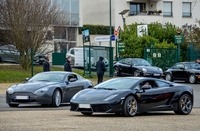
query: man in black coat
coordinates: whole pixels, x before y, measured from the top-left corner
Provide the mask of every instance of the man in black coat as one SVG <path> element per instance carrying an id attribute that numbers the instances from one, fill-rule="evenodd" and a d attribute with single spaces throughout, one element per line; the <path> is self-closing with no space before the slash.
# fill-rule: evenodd
<path id="1" fill-rule="evenodd" d="M 71 58 L 72 57 L 68 56 L 64 65 L 64 71 L 72 72 L 72 69 L 70 64 Z"/>
<path id="2" fill-rule="evenodd" d="M 45 59 L 43 63 L 43 71 L 45 72 L 50 71 L 50 67 L 49 58 L 48 56 L 45 56 Z"/>
<path id="3" fill-rule="evenodd" d="M 105 70 L 106 72 L 105 63 L 103 61 L 104 58 L 100 56 L 99 59 L 99 60 L 96 64 L 96 68 L 98 79 L 97 83 L 99 84 L 100 83 L 103 81 L 103 77 Z"/>

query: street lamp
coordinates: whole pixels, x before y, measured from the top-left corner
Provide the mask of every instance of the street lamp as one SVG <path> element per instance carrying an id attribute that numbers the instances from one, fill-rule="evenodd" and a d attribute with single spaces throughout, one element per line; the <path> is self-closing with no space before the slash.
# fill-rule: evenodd
<path id="1" fill-rule="evenodd" d="M 125 19 L 123 15 L 124 15 L 131 10 L 126 9 L 124 10 L 119 13 L 122 17 L 123 23 L 123 28 L 125 25 Z"/>

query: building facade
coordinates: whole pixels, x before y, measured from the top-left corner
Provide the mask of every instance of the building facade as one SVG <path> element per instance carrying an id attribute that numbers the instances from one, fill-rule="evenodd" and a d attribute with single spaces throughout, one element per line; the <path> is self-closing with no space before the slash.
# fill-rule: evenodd
<path id="1" fill-rule="evenodd" d="M 112 26 L 114 26 L 116 30 L 119 27 L 123 28 L 124 20 L 127 25 L 134 23 L 143 23 L 148 24 L 152 22 L 158 22 L 163 24 L 164 25 L 168 22 L 180 27 L 186 24 L 195 24 L 196 19 L 200 20 L 200 15 L 197 13 L 200 12 L 200 2 L 197 0 L 110 0 L 111 2 L 112 13 L 111 14 L 112 22 Z M 80 5 L 81 17 L 80 15 L 81 20 L 81 24 L 96 24 L 109 25 L 109 0 L 93 0 L 92 2 L 87 0 L 81 0 Z M 127 13 L 125 10 L 129 11 Z M 126 12 L 124 14 L 123 11 L 124 11 Z M 121 13 L 123 14 L 118 14 Z"/>

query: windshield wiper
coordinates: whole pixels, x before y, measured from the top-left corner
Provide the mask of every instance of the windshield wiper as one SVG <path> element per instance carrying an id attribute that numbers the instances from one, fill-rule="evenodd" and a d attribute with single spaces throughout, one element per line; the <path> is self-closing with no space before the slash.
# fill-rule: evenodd
<path id="1" fill-rule="evenodd" d="M 93 89 L 98 89 L 111 90 L 117 90 L 114 88 L 107 88 L 100 87 L 96 88 Z"/>
<path id="2" fill-rule="evenodd" d="M 49 80 L 37 80 L 40 81 L 44 81 L 51 82 Z"/>

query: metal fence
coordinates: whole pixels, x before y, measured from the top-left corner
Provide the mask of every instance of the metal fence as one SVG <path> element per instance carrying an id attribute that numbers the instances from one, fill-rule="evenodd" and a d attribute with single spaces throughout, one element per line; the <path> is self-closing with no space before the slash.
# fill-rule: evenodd
<path id="1" fill-rule="evenodd" d="M 167 68 L 165 67 L 169 67 L 171 66 L 178 61 L 177 52 L 177 50 L 175 49 L 158 48 L 144 48 L 144 59 L 145 59 L 153 66 L 157 66 L 163 69 L 164 70 Z"/>

